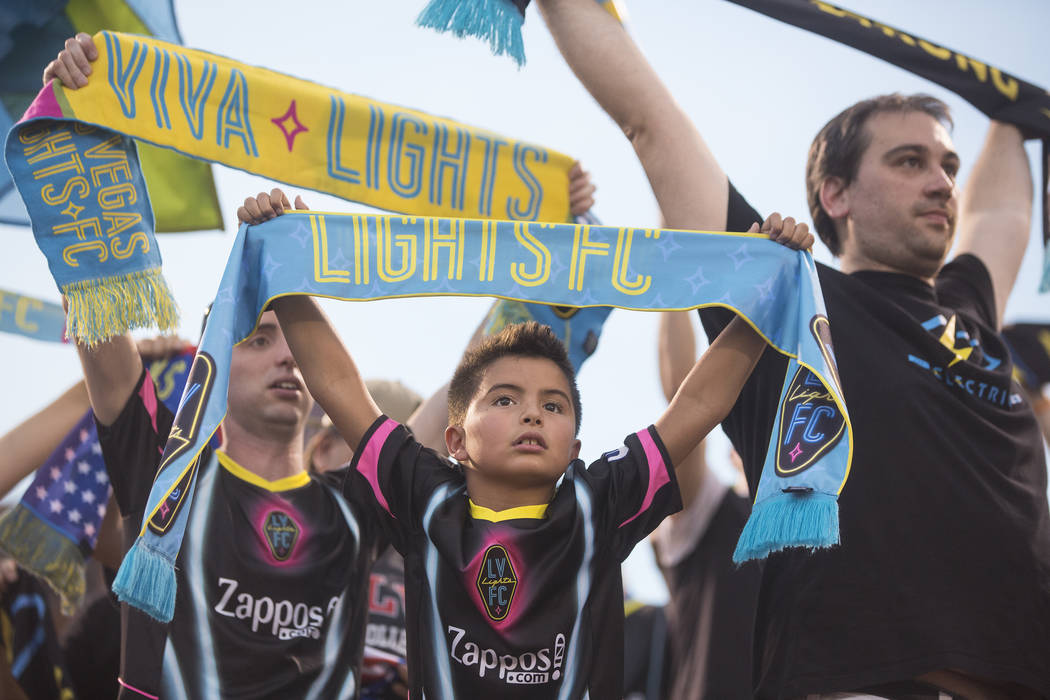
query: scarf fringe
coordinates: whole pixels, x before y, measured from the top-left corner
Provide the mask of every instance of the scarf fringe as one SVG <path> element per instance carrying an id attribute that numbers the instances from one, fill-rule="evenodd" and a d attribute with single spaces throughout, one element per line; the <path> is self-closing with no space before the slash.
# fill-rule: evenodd
<path id="1" fill-rule="evenodd" d="M 494 55 L 508 55 L 521 67 L 526 63 L 522 35 L 523 15 L 509 0 L 431 0 L 415 21 L 418 26 L 434 29 L 440 32 L 453 32 L 457 37 L 474 36 L 487 41 Z"/>
<path id="2" fill-rule="evenodd" d="M 799 547 L 811 549 L 832 547 L 839 544 L 839 526 L 838 503 L 834 495 L 815 493 L 782 493 L 755 504 L 738 541 L 732 560 L 737 564 L 754 559 L 763 559 L 771 553 L 791 547 Z"/>
<path id="3" fill-rule="evenodd" d="M 119 569 L 112 588 L 119 600 L 140 609 L 162 623 L 169 623 L 173 617 L 176 591 L 176 578 L 173 564 L 159 552 L 143 544 L 140 537 L 133 545 L 126 555 Z"/>
<path id="4" fill-rule="evenodd" d="M 63 614 L 72 615 L 83 600 L 85 589 L 84 557 L 78 545 L 51 526 L 30 509 L 19 503 L 0 518 L 0 547 L 11 555 L 21 567 L 47 582 L 59 596 Z"/>
<path id="5" fill-rule="evenodd" d="M 67 335 L 91 347 L 112 337 L 136 328 L 157 328 L 163 331 L 173 330 L 178 322 L 178 309 L 171 291 L 159 267 L 117 276 L 79 281 L 65 285 L 62 290 L 68 302 Z"/>

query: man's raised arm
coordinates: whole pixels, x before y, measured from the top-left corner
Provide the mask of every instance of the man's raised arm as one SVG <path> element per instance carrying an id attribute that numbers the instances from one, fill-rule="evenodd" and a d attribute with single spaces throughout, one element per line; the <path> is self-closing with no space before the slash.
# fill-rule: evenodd
<path id="1" fill-rule="evenodd" d="M 1030 234 L 1033 188 L 1029 162 L 1020 131 L 1012 125 L 991 121 L 985 142 L 962 193 L 958 225 L 957 254 L 970 253 L 979 257 L 989 271 L 994 289 L 998 324 L 1001 328 L 1006 303 L 1016 279 Z"/>
<path id="2" fill-rule="evenodd" d="M 728 185 L 726 176 L 696 129 L 622 26 L 593 0 L 539 0 L 540 9 L 564 58 L 585 87 L 625 133 L 632 144 L 646 173 L 668 227 L 698 230 L 724 230 L 726 225 Z"/>

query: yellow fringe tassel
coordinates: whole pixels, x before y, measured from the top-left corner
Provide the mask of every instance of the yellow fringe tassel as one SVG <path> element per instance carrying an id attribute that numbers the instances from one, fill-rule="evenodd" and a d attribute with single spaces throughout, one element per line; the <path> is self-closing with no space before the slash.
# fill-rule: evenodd
<path id="1" fill-rule="evenodd" d="M 153 269 L 105 278 L 80 281 L 63 286 L 62 291 L 68 302 L 67 335 L 90 347 L 135 328 L 157 328 L 163 332 L 174 329 L 178 321 L 178 308 L 159 267 Z"/>
<path id="2" fill-rule="evenodd" d="M 70 616 L 82 601 L 85 591 L 84 560 L 81 550 L 74 542 L 62 535 L 20 503 L 0 517 L 0 548 L 8 552 L 22 567 L 46 581 L 59 596 L 63 613 Z"/>

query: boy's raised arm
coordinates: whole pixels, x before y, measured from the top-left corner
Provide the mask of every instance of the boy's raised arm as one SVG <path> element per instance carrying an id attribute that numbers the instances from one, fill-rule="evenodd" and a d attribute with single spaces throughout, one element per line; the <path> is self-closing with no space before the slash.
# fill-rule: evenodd
<path id="1" fill-rule="evenodd" d="M 539 0 L 539 5 L 549 28 L 564 58 L 581 82 L 630 140 L 647 175 L 668 227 L 698 230 L 724 230 L 726 225 L 728 185 L 726 176 L 691 121 L 674 99 L 623 27 L 593 0 Z"/>
<path id="2" fill-rule="evenodd" d="M 711 344 L 682 382 L 666 410 L 655 424 L 674 466 L 678 467 L 696 446 L 730 411 L 764 350 L 765 340 L 738 316 L 729 325 Z M 815 240 L 807 225 L 773 213 L 761 225 L 755 224 L 749 229 L 750 233 L 763 233 L 779 243 L 793 249 L 809 249 Z"/>
<path id="3" fill-rule="evenodd" d="M 355 450 L 368 428 L 382 414 L 371 397 L 356 365 L 327 318 L 314 299 L 305 295 L 276 298 L 271 305 L 276 314 L 283 333 L 310 393 L 330 418 L 345 441 Z M 292 208 L 287 197 L 279 188 L 267 193 L 261 193 L 256 197 L 249 197 L 238 211 L 238 217 L 242 222 L 257 224 L 280 215 Z M 295 203 L 297 209 L 308 209 L 298 196 Z"/>
<path id="4" fill-rule="evenodd" d="M 655 424 L 673 465 L 678 466 L 707 434 L 728 414 L 764 349 L 765 341 L 741 317 L 736 317 L 714 341 L 693 367 L 663 414 Z"/>

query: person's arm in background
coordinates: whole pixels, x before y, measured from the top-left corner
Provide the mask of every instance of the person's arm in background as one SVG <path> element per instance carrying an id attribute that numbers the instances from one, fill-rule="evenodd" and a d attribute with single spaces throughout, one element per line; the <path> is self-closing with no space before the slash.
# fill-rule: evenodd
<path id="1" fill-rule="evenodd" d="M 671 228 L 699 230 L 724 230 L 728 186 L 726 176 L 689 118 L 674 99 L 622 25 L 592 0 L 539 0 L 539 6 L 553 37 L 565 60 L 584 86 L 629 139 L 647 175 L 667 226 Z"/>
<path id="2" fill-rule="evenodd" d="M 1031 389 L 1026 386 L 1022 385 L 1031 405 L 1037 421 L 1042 431 L 1046 443 L 1050 446 L 1050 400 L 1039 388 Z"/>
<path id="3" fill-rule="evenodd" d="M 23 479 L 41 466 L 90 407 L 85 382 L 80 380 L 52 402 L 0 437 L 0 497 L 4 496 Z"/>
<path id="4" fill-rule="evenodd" d="M 659 366 L 661 385 L 666 399 L 669 403 L 696 361 L 696 345 L 692 312 L 663 312 L 659 319 L 658 341 Z M 705 439 L 701 441 L 677 466 L 676 474 L 682 501 L 682 512 L 686 512 L 699 495 L 705 480 L 707 468 Z"/>
<path id="5" fill-rule="evenodd" d="M 997 313 L 996 324 L 1002 326 L 1005 307 L 1019 270 L 1030 235 L 1033 189 L 1030 166 L 1021 133 L 1015 126 L 991 120 L 984 145 L 961 195 L 957 235 L 956 254 L 972 253 L 983 262 L 991 276 Z"/>

